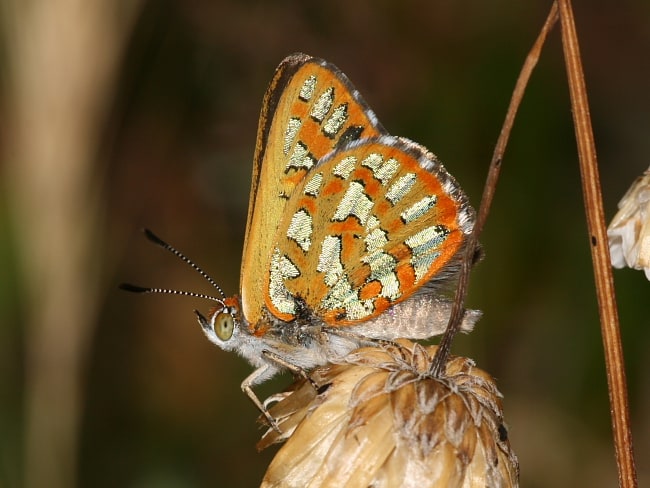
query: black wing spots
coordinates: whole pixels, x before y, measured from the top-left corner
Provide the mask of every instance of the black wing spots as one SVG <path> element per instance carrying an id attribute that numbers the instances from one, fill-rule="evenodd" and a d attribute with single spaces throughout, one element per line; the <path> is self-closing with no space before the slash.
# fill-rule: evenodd
<path id="1" fill-rule="evenodd" d="M 355 125 L 347 128 L 345 130 L 341 135 L 339 139 L 336 143 L 334 147 L 335 150 L 339 149 L 360 138 L 361 135 L 364 130 L 364 126 Z"/>
<path id="2" fill-rule="evenodd" d="M 307 304 L 307 302 L 299 295 L 297 293 L 294 297 L 295 305 L 295 314 L 294 312 L 295 321 L 301 324 L 304 323 L 310 323 L 310 322 L 314 315 Z"/>

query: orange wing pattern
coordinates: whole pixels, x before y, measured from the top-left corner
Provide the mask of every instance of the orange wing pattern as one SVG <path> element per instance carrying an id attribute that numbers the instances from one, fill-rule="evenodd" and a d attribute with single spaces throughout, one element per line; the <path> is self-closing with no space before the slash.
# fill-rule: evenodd
<path id="1" fill-rule="evenodd" d="M 311 311 L 331 326 L 350 325 L 374 318 L 392 305 L 409 297 L 451 263 L 472 227 L 473 215 L 466 198 L 455 181 L 433 155 L 417 144 L 389 136 L 358 140 L 332 153 L 310 171 L 293 193 L 286 206 L 286 212 L 276 235 L 269 271 L 266 305 L 272 314 L 284 320 L 290 320 L 296 312 L 296 298 L 301 298 Z"/>

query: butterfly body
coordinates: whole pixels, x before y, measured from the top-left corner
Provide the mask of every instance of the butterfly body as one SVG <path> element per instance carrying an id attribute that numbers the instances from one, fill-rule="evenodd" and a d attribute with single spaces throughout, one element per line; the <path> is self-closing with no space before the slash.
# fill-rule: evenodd
<path id="1" fill-rule="evenodd" d="M 199 314 L 199 321 L 206 336 L 210 341 L 224 350 L 238 353 L 253 366 L 265 370 L 256 374 L 250 386 L 264 382 L 289 365 L 303 371 L 337 360 L 353 350 L 378 340 L 386 341 L 406 337 L 425 339 L 442 332 L 450 311 L 450 302 L 428 295 L 423 295 L 396 306 L 377 318 L 358 325 L 344 328 L 329 326 L 310 312 L 288 322 L 282 321 L 268 314 L 262 325 L 263 333 L 256 333 L 255 327 L 250 326 L 242 315 L 237 297 L 228 298 L 232 305 L 211 312 L 208 320 Z M 232 317 L 232 336 L 219 336 L 216 323 L 224 316 Z M 480 316 L 480 312 L 471 310 L 466 312 L 462 330 L 469 331 Z M 278 364 L 277 358 L 282 358 L 284 364 Z"/>

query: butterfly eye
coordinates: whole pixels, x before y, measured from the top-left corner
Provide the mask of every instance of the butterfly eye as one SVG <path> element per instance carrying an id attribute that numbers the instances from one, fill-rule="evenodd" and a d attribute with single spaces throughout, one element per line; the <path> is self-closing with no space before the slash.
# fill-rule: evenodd
<path id="1" fill-rule="evenodd" d="M 221 312 L 216 316 L 214 323 L 214 330 L 218 338 L 223 341 L 228 341 L 232 337 L 234 329 L 234 321 L 233 316 L 229 313 L 225 312 Z"/>

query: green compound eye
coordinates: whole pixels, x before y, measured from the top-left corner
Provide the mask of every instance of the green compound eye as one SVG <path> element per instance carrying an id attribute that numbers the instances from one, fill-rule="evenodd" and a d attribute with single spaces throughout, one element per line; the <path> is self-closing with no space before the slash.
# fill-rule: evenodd
<path id="1" fill-rule="evenodd" d="M 228 341 L 232 337 L 234 329 L 234 320 L 232 315 L 228 313 L 222 312 L 216 316 L 214 323 L 214 330 L 218 338 L 223 341 Z"/>

